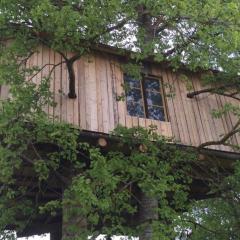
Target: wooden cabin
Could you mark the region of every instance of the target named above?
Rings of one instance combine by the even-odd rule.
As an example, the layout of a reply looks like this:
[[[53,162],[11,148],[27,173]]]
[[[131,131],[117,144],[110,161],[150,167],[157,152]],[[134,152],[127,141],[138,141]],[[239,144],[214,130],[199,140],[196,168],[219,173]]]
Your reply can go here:
[[[132,78],[124,73],[121,66],[126,62],[126,58],[116,50],[110,47],[101,47],[92,51],[92,53],[79,59],[74,63],[76,98],[72,99],[68,97],[69,87],[68,71],[65,63],[60,64],[63,60],[61,55],[41,45],[27,63],[27,67],[37,66],[41,67],[45,66],[41,72],[32,79],[35,82],[39,82],[42,77],[48,76],[54,64],[58,64],[52,72],[51,89],[54,93],[54,99],[57,104],[55,108],[51,107],[46,108],[50,118],[70,123],[83,130],[91,131],[101,133],[109,133],[120,124],[127,127],[139,126],[146,127],[153,125],[157,127],[157,132],[162,135],[171,138],[178,143],[189,146],[197,146],[204,142],[212,140],[217,140],[227,132],[230,131],[237,120],[233,115],[228,114],[224,117],[218,118],[213,118],[211,113],[214,109],[218,109],[228,102],[235,102],[231,99],[226,97],[213,94],[205,93],[192,98],[187,97],[188,91],[197,91],[205,88],[200,81],[201,73],[195,73],[184,70],[174,71],[167,65],[152,62],[148,62],[141,80]],[[212,149],[223,151],[233,151],[230,147],[224,146],[211,146]],[[4,99],[7,95],[7,87],[2,85],[0,95]],[[231,140],[233,144],[240,144],[240,135],[233,137]],[[120,96],[125,96],[123,100]],[[239,104],[236,100],[235,104]]]
[[[135,79],[124,72],[122,67],[127,61],[125,55],[110,47],[100,47],[92,50],[90,54],[82,57],[74,63],[76,98],[69,98],[69,73],[66,65],[62,56],[47,47],[39,46],[37,50],[28,60],[27,67],[39,66],[42,71],[30,79],[38,84],[44,76],[51,74],[50,88],[54,95],[54,99],[57,104],[56,107],[47,106],[45,110],[53,121],[61,121],[71,123],[76,127],[99,136],[106,136],[119,125],[130,127],[139,126],[143,127],[156,126],[156,131],[160,134],[179,144],[187,146],[197,146],[207,141],[217,140],[232,129],[237,120],[235,116],[228,114],[219,118],[213,118],[211,112],[222,107],[227,102],[238,104],[238,102],[224,96],[206,93],[190,98],[186,97],[189,91],[197,91],[205,88],[200,81],[202,72],[192,72],[182,69],[175,71],[167,64],[161,64],[151,61],[147,61],[141,79]],[[62,223],[59,219],[48,221],[38,219],[19,236],[26,236],[57,230],[57,235],[61,232]],[[218,145],[209,147],[214,156],[234,160],[239,158],[239,154],[233,152],[231,148],[227,146]],[[206,189],[202,188],[203,181],[197,182],[193,186],[195,197],[206,195]],[[2,99],[8,97],[8,86],[1,86],[0,95]],[[240,144],[240,135],[235,135],[231,140],[232,144]],[[53,233],[53,239],[60,239],[59,235],[55,238]],[[73,54],[68,53],[69,57]]]

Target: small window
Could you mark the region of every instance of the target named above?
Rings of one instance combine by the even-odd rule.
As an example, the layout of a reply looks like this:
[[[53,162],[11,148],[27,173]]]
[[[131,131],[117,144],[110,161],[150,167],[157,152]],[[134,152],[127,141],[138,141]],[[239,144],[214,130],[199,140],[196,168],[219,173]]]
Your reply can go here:
[[[126,74],[124,78],[126,89],[126,95],[127,111],[129,115],[163,121],[166,121],[166,113],[165,104],[163,96],[163,90],[161,80],[157,78],[153,77],[144,77],[140,80],[134,78],[127,75]]]

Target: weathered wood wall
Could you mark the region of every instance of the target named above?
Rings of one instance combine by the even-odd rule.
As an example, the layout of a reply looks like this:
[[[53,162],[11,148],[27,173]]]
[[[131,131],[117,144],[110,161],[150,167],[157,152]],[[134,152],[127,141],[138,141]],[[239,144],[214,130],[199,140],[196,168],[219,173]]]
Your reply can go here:
[[[181,143],[190,145],[197,146],[201,143],[208,141],[217,140],[233,128],[233,125],[237,122],[237,118],[231,114],[228,114],[220,118],[213,118],[211,114],[213,110],[220,109],[227,103],[240,104],[235,100],[214,94],[206,93],[199,95],[192,99],[186,97],[189,90],[187,90],[187,85],[191,84],[192,88],[190,91],[197,91],[208,87],[202,85],[200,79],[200,75],[196,73],[187,73],[189,83],[186,83],[182,77],[182,72],[177,73],[168,69],[164,70],[155,66],[152,72],[154,74],[162,76],[165,83],[173,87],[175,95],[174,97],[167,98],[167,102],[169,114],[169,118],[175,139],[180,141]],[[232,151],[231,147],[223,146],[212,146],[211,148],[224,151]],[[240,144],[240,135],[235,135],[230,142],[233,144]]]
[[[68,73],[65,64],[61,64],[55,68],[52,74],[51,89],[54,93],[54,98],[57,104],[56,108],[47,107],[46,110],[51,118],[62,121],[66,121],[85,130],[108,133],[114,129],[119,124],[129,127],[136,126],[148,127],[150,125],[156,125],[160,134],[170,137],[173,136],[179,143],[196,146],[204,142],[211,140],[216,140],[223,134],[230,130],[236,121],[235,117],[230,115],[217,119],[212,118],[210,111],[223,106],[228,101],[225,97],[206,94],[199,95],[193,99],[186,98],[187,93],[186,84],[181,77],[181,73],[175,73],[168,69],[155,65],[151,67],[151,74],[161,77],[164,83],[166,94],[169,90],[167,86],[171,85],[175,93],[173,97],[166,97],[166,102],[169,122],[162,122],[148,119],[133,117],[127,115],[125,102],[116,100],[117,96],[121,95],[124,91],[122,87],[123,81],[123,73],[120,69],[120,64],[117,57],[103,52],[101,53],[97,52],[91,55],[83,57],[74,63],[74,67],[76,76],[76,85],[77,99],[68,99]],[[38,51],[28,61],[27,66],[44,66],[43,71],[33,78],[33,81],[39,82],[41,78],[48,75],[53,66],[48,64],[57,64],[63,61],[62,57],[58,54],[44,47],[39,47]],[[198,90],[202,88],[198,75],[193,73],[188,75],[194,90]],[[231,149],[225,146],[217,146],[212,148],[220,150],[230,151]],[[231,142],[240,144],[240,136],[235,136]],[[3,86],[1,89],[1,96],[6,97],[6,90]]]

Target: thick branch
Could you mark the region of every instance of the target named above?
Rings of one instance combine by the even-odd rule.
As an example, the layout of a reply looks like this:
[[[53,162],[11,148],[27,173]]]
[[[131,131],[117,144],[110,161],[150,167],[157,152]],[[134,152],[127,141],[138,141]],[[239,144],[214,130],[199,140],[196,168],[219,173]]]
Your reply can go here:
[[[75,98],[77,97],[75,87],[75,73],[73,67],[74,62],[79,59],[82,55],[81,54],[77,54],[70,58],[66,58],[68,57],[64,54],[65,53],[59,52],[61,56],[65,59],[67,68],[68,69],[69,77],[69,92],[68,94],[69,98]]]
[[[240,118],[230,131],[219,140],[217,141],[209,141],[201,144],[196,148],[199,150],[200,150],[205,147],[215,145],[222,145],[233,136],[238,133],[240,132]]]
[[[230,84],[222,85],[216,88],[217,87],[212,88],[208,88],[197,91],[191,92],[187,94],[187,97],[190,98],[194,98],[194,97],[203,93],[213,93],[224,96],[232,98],[236,100],[239,100],[240,102],[240,98],[235,96],[235,95],[239,93],[237,92],[231,93],[227,93],[221,92],[225,89],[236,87],[236,83],[234,83]]]

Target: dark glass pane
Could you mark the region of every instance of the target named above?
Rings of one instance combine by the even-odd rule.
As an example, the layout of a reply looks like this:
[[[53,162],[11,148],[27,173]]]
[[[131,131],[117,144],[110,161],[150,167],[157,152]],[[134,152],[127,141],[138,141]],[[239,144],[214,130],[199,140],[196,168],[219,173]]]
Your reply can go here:
[[[151,119],[163,121],[165,121],[164,111],[163,108],[154,106],[148,106],[148,117]]]
[[[160,90],[160,84],[159,80],[153,79],[145,79],[144,82],[144,88],[148,90],[157,91],[159,92]]]
[[[146,96],[147,104],[150,105],[154,105],[163,106],[161,94],[159,92],[147,91],[146,92]]]
[[[143,105],[138,103],[131,102],[127,102],[127,110],[129,115],[134,116],[140,117],[144,117],[144,112]]]
[[[129,101],[140,102],[142,101],[142,97],[141,90],[139,89],[129,89],[126,94],[127,96],[127,102]]]
[[[125,84],[126,84],[128,88],[141,88],[140,84],[140,80],[132,78],[132,77],[125,75],[124,78]]]

